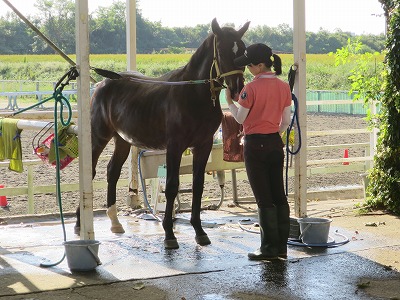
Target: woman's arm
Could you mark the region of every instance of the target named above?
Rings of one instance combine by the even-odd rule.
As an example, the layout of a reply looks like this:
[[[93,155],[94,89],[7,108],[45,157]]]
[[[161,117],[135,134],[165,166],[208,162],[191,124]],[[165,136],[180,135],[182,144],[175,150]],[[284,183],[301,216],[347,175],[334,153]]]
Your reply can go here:
[[[235,119],[239,124],[243,124],[243,123],[247,116],[249,112],[249,109],[245,108],[240,105],[237,107],[235,103],[234,103],[229,89],[226,89],[225,92],[226,100],[229,106],[229,109]]]
[[[283,113],[281,122],[279,130],[279,133],[282,134],[288,127],[291,121],[291,106],[287,106],[286,108],[285,106]]]

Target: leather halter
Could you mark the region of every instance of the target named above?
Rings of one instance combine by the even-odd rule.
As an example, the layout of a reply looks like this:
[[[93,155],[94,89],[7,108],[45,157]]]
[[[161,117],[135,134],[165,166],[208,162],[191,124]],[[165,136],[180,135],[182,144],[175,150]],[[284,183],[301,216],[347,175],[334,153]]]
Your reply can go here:
[[[215,103],[217,96],[216,97],[216,92],[222,90],[224,86],[223,87],[223,82],[220,81],[220,79],[229,76],[236,74],[243,74],[243,70],[234,70],[227,72],[221,74],[217,58],[217,38],[218,37],[214,36],[213,45],[214,51],[213,60],[210,71],[210,84],[211,98],[213,102],[214,107],[215,107]],[[213,68],[215,68],[216,73],[216,77],[214,79],[212,76]],[[218,82],[221,86],[216,87],[214,83],[214,82]]]

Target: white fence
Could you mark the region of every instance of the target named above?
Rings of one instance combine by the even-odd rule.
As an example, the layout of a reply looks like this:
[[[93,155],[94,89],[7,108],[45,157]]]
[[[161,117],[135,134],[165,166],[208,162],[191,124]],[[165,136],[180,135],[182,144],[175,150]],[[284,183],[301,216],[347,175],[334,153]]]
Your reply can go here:
[[[5,187],[0,189],[0,196],[5,196],[9,197],[13,196],[26,195],[28,196],[27,206],[27,210],[28,214],[33,214],[35,210],[34,205],[35,195],[41,194],[52,193],[56,193],[56,187],[54,184],[40,185],[35,185],[34,182],[36,171],[35,173],[35,168],[43,163],[40,159],[34,160],[23,160],[23,164],[27,169],[27,176],[26,180],[27,186]],[[64,183],[60,185],[61,192],[70,192],[79,191],[79,182],[72,182],[70,183]],[[93,189],[103,189],[107,187],[107,181],[93,181]],[[129,183],[129,179],[120,179],[118,182],[117,187],[127,187]],[[0,168],[8,168],[10,162],[0,162]],[[110,159],[110,156],[104,156],[99,159],[102,160],[106,160]],[[70,163],[76,164],[80,161],[76,159]]]

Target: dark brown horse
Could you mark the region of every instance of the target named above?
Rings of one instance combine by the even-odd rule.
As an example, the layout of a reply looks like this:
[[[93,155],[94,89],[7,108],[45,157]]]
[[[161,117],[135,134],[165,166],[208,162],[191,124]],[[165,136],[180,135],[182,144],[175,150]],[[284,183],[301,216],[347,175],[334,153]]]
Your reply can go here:
[[[224,82],[234,95],[240,92],[244,84],[243,70],[234,66],[233,60],[244,53],[245,45],[241,39],[249,25],[249,21],[238,31],[229,27],[220,27],[215,18],[211,24],[212,32],[193,55],[187,65],[157,78],[149,78],[137,73],[119,73],[111,79],[105,79],[97,86],[92,99],[91,107],[93,174],[100,155],[110,140],[114,138],[115,148],[107,169],[108,190],[107,195],[107,213],[112,223],[111,232],[123,233],[124,229],[118,220],[116,206],[116,185],[121,173],[121,169],[128,156],[131,145],[144,149],[166,149],[167,180],[165,193],[166,199],[166,211],[162,224],[165,231],[164,247],[168,249],[178,248],[179,246],[173,231],[173,204],[178,192],[179,184],[179,171],[182,154],[187,148],[191,148],[193,155],[193,186],[191,223],[195,231],[197,243],[201,245],[210,244],[210,240],[202,227],[200,218],[201,200],[203,191],[205,167],[213,144],[213,136],[221,122],[222,112],[218,97]],[[76,228],[80,227],[79,208]]]

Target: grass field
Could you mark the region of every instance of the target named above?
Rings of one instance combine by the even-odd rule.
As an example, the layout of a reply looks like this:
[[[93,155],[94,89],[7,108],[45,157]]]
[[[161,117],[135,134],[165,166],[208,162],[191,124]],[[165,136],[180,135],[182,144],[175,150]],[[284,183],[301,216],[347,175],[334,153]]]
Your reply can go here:
[[[56,82],[70,67],[68,63],[59,55],[0,55],[0,80],[12,80],[45,81]],[[307,54],[307,88],[315,90],[349,90],[350,86],[347,78],[350,74],[350,70],[355,66],[350,64],[339,66],[335,66],[335,56],[326,54]],[[156,77],[184,65],[189,61],[191,54],[137,54],[137,70],[146,75]],[[125,71],[127,66],[125,54],[103,54],[99,55],[90,55],[90,62],[91,66],[115,71]],[[289,54],[282,54],[283,70],[282,78],[285,79],[290,68],[293,63],[293,55]],[[20,86],[4,86],[0,85],[0,91],[11,91],[22,90]],[[245,74],[247,80],[251,80],[251,75],[247,70]],[[28,87],[24,85],[22,89],[27,91],[32,90],[31,86]],[[101,80],[101,77],[93,73],[93,77],[97,80]],[[371,61],[371,68],[375,66],[375,61]],[[71,55],[70,58],[75,61],[75,55]],[[383,55],[377,59],[383,60]]]

